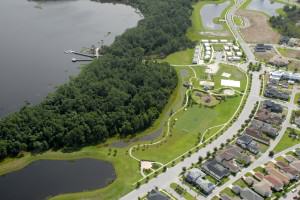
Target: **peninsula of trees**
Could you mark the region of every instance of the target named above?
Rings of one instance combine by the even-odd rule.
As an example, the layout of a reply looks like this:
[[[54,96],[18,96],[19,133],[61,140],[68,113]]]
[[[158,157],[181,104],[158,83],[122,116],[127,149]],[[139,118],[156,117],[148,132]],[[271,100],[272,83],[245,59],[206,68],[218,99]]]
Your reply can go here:
[[[84,68],[78,76],[70,79],[68,83],[61,86],[52,94],[48,95],[43,102],[35,106],[27,105],[18,112],[10,115],[0,120],[0,158],[17,155],[22,151],[42,152],[51,149],[72,149],[101,142],[110,137],[116,135],[126,136],[143,130],[150,126],[159,115],[177,84],[177,77],[174,69],[166,63],[160,64],[150,59],[154,57],[162,57],[171,53],[190,46],[190,43],[184,34],[191,23],[189,17],[192,11],[191,5],[193,0],[121,0],[118,2],[127,3],[140,10],[145,18],[138,23],[136,28],[130,29],[120,36],[116,38],[114,43],[109,47],[105,47],[103,55],[100,60],[96,60]]]

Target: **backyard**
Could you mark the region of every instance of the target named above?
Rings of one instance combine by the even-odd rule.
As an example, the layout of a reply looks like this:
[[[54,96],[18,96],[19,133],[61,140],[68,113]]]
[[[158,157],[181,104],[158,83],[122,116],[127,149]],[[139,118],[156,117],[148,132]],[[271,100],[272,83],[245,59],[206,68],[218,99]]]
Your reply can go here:
[[[286,149],[295,145],[300,144],[300,131],[295,129],[289,128],[288,128],[283,136],[280,141],[274,149],[274,152],[277,153],[282,151]],[[293,134],[296,136],[291,136],[291,134]],[[299,137],[296,137],[297,136]]]

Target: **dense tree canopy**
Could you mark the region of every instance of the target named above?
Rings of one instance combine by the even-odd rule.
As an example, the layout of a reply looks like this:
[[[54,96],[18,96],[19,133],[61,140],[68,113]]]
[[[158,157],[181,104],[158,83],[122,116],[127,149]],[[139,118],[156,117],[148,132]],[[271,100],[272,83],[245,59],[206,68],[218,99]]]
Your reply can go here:
[[[191,44],[184,35],[190,24],[189,16],[192,10],[191,4],[192,0],[130,0],[125,2],[139,9],[144,14],[144,19],[140,21],[137,27],[127,31],[122,35],[116,38],[115,42],[109,47],[105,47],[101,59],[93,62],[84,68],[79,75],[57,89],[55,93],[49,95],[41,104],[34,106],[26,106],[18,112],[0,120],[0,158],[12,155],[16,155],[21,151],[33,151],[38,152],[50,149],[69,148],[76,148],[100,142],[111,136],[118,134],[122,136],[133,134],[150,126],[162,110],[177,83],[177,77],[173,68],[167,64],[160,64],[150,59],[154,56],[164,56],[170,53],[187,47]]]
[[[300,8],[295,7],[297,6],[293,6],[291,7],[286,5],[283,9],[286,15],[284,16],[281,15],[277,16],[273,16],[270,18],[270,22],[272,26],[273,27],[277,29],[278,29],[281,34],[286,36],[300,38],[300,28],[299,24],[300,18]]]

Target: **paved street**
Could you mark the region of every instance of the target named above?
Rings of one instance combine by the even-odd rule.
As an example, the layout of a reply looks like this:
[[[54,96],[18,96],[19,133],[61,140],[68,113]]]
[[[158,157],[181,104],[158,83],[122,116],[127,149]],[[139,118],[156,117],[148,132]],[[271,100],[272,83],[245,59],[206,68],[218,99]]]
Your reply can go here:
[[[198,161],[199,156],[205,157],[208,151],[210,151],[216,147],[218,147],[228,139],[231,139],[238,131],[242,125],[248,118],[251,112],[254,107],[256,101],[258,101],[259,94],[261,82],[259,79],[259,73],[255,72],[253,75],[253,79],[250,92],[244,108],[238,118],[227,131],[224,132],[220,137],[209,144],[204,148],[195,153],[190,157],[187,158],[173,167],[168,169],[165,173],[159,175],[155,178],[151,180],[147,183],[132,191],[126,195],[121,198],[121,200],[133,200],[139,197],[143,196],[156,187],[164,189],[169,187],[172,182],[178,182],[178,177],[183,167],[187,168]],[[255,57],[248,45],[244,42],[232,20],[232,17],[238,8],[235,4],[227,14],[226,17],[227,22],[230,27],[233,27],[233,33],[243,49],[248,59],[248,62],[240,66],[242,69],[246,70],[249,62],[255,62]],[[239,1],[240,4],[243,1]],[[202,197],[198,197],[199,199]]]
[[[247,120],[257,100],[257,96],[259,96],[260,87],[259,74],[254,72],[253,77],[253,81],[251,86],[251,90],[245,106],[242,112],[238,118],[228,130],[224,132],[222,136],[221,136],[210,144],[208,144],[205,148],[201,149],[190,157],[187,158],[173,167],[168,169],[165,173],[161,174],[147,183],[142,185],[141,187],[132,191],[120,199],[125,200],[134,200],[146,194],[150,191],[156,187],[164,189],[169,187],[172,182],[178,182],[178,177],[183,167],[190,167],[192,164],[197,162],[199,156],[205,157],[208,151],[212,151],[216,147],[218,147],[228,139],[231,139],[233,135],[237,134],[237,132],[240,128],[246,119]]]
[[[231,139],[237,132],[246,119],[248,118],[254,106],[256,101],[263,100],[265,99],[260,97],[259,92],[261,83],[258,72],[253,72],[253,79],[250,93],[246,102],[246,104],[242,112],[238,118],[228,130],[221,136],[210,144],[208,144],[205,148],[201,149],[190,157],[179,163],[175,166],[167,170],[166,172],[151,180],[146,184],[122,197],[121,200],[133,200],[144,195],[155,187],[165,189],[174,195],[174,191],[170,190],[169,185],[173,182],[180,184],[179,175],[183,167],[187,168],[198,161],[198,156],[205,157],[208,151],[210,151],[216,147],[218,147],[228,139]],[[214,196],[219,194],[222,190],[231,185],[248,172],[265,163],[270,159],[268,155],[270,150],[272,150],[279,142],[287,128],[291,126],[289,122],[292,112],[292,110],[297,108],[297,106],[293,104],[293,100],[298,89],[295,86],[292,92],[290,103],[279,102],[280,104],[285,106],[288,110],[286,118],[283,123],[279,135],[271,144],[267,152],[261,155],[261,157],[248,167],[244,169],[234,177],[233,177],[226,183],[222,186],[217,188],[211,195],[207,197],[197,196],[197,199],[210,199]],[[243,2],[243,0],[238,0],[236,4],[230,8],[225,17],[227,23],[236,39],[242,48],[247,57],[248,61],[247,63],[240,65],[240,67],[246,70],[249,62],[256,62],[255,57],[247,43],[243,39],[239,32],[238,28],[233,21],[233,16]],[[299,144],[282,152],[276,156],[282,155],[291,150],[300,146]],[[184,185],[183,186],[188,192],[194,196],[197,194]],[[175,194],[178,199],[182,199],[182,198]]]
[[[276,138],[270,145],[267,151],[262,155],[248,167],[243,169],[243,170],[234,177],[231,177],[231,179],[223,185],[219,187],[209,196],[210,198],[214,196],[219,194],[221,191],[230,186],[236,181],[242,177],[248,172],[253,170],[258,167],[264,164],[271,159],[269,156],[269,152],[274,149],[277,144],[279,143],[287,128],[291,126],[290,121],[291,116],[292,112],[292,109],[288,109],[288,112],[278,136]],[[295,94],[297,91],[297,89],[293,89],[292,97],[289,103],[285,104],[288,108],[294,108],[294,104],[293,101]],[[289,151],[294,149],[300,147],[300,144],[296,146],[291,148],[284,151],[277,155],[275,156],[279,156],[284,154]]]

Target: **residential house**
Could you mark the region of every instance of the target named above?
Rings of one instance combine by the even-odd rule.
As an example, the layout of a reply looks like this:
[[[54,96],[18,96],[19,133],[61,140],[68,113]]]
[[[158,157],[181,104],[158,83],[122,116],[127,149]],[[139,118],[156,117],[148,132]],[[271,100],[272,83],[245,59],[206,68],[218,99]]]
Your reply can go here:
[[[255,184],[258,182],[253,178],[251,177],[243,177],[244,182],[250,187]]]
[[[265,137],[266,136],[261,135],[263,134],[261,133],[257,130],[252,128],[248,128],[245,130],[245,134],[249,136],[254,140],[260,142],[264,144],[269,145],[270,141],[270,139]]]
[[[217,155],[215,159],[216,159],[217,163],[218,162],[230,171],[230,172],[235,174],[240,171],[240,169],[234,162],[235,154],[238,154],[238,152],[232,153],[230,153],[235,151],[230,149],[228,150],[226,149]]]
[[[282,100],[287,101],[289,100],[289,94],[285,92],[279,91],[279,90],[272,87],[267,87],[264,93],[264,96],[269,98],[273,98]]]
[[[246,149],[255,154],[258,154],[259,152],[259,148],[256,142],[254,141],[253,141],[252,137],[249,136],[245,134],[241,136],[237,139],[236,144],[240,146],[245,149]]]
[[[195,183],[196,187],[200,189],[202,192],[203,190],[203,193],[207,195],[209,194],[215,189],[216,185],[214,185],[214,184],[207,180],[202,178],[198,178]]]
[[[300,169],[297,169],[291,166],[286,167],[282,168],[282,172],[287,176],[291,179],[289,180],[299,180],[300,176],[299,178],[300,172],[299,173]]]
[[[277,125],[281,124],[284,118],[283,119],[283,115],[278,113],[274,113],[266,109],[259,109],[255,117],[255,119],[271,124]]]
[[[207,175],[199,169],[198,168],[194,168],[190,170],[186,173],[185,178],[185,180],[188,182],[195,182],[197,178],[198,179],[200,176],[201,178]]]
[[[289,163],[293,163],[293,162],[298,160],[298,159],[291,155],[285,155],[284,159]]]
[[[258,130],[264,133],[270,137],[275,138],[278,134],[278,130],[275,128],[270,124],[266,123],[262,121],[256,120],[254,119],[251,123],[251,128]]]
[[[265,169],[269,175],[273,176],[277,178],[285,185],[289,184],[290,180],[290,178],[284,174],[280,172],[280,171],[276,169],[272,166],[268,165],[269,166],[265,167]]]
[[[147,200],[170,200],[170,198],[166,195],[155,189],[151,190],[147,195]]]
[[[255,192],[249,188],[243,188],[245,189],[241,189],[240,192],[240,197],[245,200],[264,200],[264,198],[259,195]]]
[[[202,166],[202,170],[209,174],[210,175],[218,180],[222,180],[221,179],[230,175],[230,171],[218,162],[218,161],[214,159],[212,160],[206,161]]]
[[[206,175],[204,172],[197,168],[194,168],[190,170],[185,174],[185,180],[190,183],[197,187],[198,188],[206,194],[210,194],[215,188],[216,186],[209,181],[202,178],[206,176]]]
[[[294,160],[294,161],[290,163],[290,167],[291,166],[298,170],[299,168],[300,170],[300,160]]]
[[[264,179],[264,175],[260,172],[255,172],[254,177],[258,180],[262,181]]]
[[[282,113],[283,111],[283,109],[281,105],[273,102],[274,101],[266,100],[263,102],[264,109],[265,108],[271,111],[272,112],[278,113]]]
[[[295,155],[298,157],[300,157],[300,149],[298,147],[295,151]]]
[[[289,164],[283,161],[280,160],[275,162],[276,166],[280,169],[282,169],[286,167],[289,167]]]
[[[257,183],[253,185],[253,190],[262,196],[266,198],[271,196],[272,195],[272,191],[271,186],[267,181],[263,180],[263,181]]]
[[[268,182],[271,186],[273,190],[277,191],[281,191],[283,189],[284,185],[284,183],[279,179],[271,175],[266,175],[264,178],[264,180]]]
[[[265,52],[272,49],[272,46],[270,45],[261,44],[257,44],[254,49],[255,52]]]

